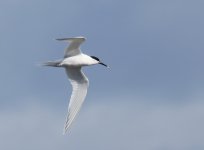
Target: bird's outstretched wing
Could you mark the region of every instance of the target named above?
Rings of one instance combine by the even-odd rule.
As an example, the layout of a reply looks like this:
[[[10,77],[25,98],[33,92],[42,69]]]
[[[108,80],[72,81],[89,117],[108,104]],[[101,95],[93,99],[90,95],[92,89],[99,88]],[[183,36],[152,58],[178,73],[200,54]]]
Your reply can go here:
[[[72,93],[68,108],[68,113],[65,124],[64,129],[64,135],[72,123],[74,119],[78,113],[83,103],[86,96],[89,82],[88,79],[81,70],[81,67],[75,68],[68,68],[67,66],[66,71],[66,72],[72,85]]]
[[[85,39],[84,37],[76,37],[72,38],[67,38],[55,39],[61,41],[65,41],[69,42],[69,46],[65,49],[64,56],[64,58],[67,58],[68,57],[77,55],[81,53],[80,47],[81,43],[82,43],[86,40]]]

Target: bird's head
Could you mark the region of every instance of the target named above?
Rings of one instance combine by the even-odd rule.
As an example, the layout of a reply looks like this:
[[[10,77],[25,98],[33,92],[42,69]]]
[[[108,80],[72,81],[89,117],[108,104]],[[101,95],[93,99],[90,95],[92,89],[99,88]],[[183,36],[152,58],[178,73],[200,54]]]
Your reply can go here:
[[[97,58],[99,57],[93,56],[89,56],[92,58],[97,61],[98,61],[98,64],[100,64],[108,68],[110,67],[99,60],[101,59]]]

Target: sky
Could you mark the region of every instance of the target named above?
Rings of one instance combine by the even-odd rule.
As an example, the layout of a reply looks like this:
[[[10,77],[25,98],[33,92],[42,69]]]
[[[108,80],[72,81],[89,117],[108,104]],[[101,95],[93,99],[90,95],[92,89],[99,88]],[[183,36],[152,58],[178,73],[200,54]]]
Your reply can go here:
[[[87,150],[94,149],[121,150],[126,149],[133,150],[137,149],[144,150],[203,150],[204,127],[204,71],[203,67],[204,61],[203,57],[204,23],[204,1],[198,0],[128,0],[124,1],[108,0],[61,0],[45,1],[35,0],[0,0],[0,48],[1,52],[0,59],[1,74],[0,115],[0,149],[7,150],[43,150],[47,149],[51,150],[82,149]],[[70,37],[83,36],[88,40],[81,46],[82,51],[87,54],[96,56],[112,68],[108,69],[100,65],[82,68],[90,82],[89,91],[82,109],[77,117],[70,130],[66,135],[62,135],[68,103],[72,89],[64,70],[60,68],[52,68],[40,67],[39,64],[48,60],[55,60],[63,57],[63,50],[68,44],[54,40],[58,38]]]

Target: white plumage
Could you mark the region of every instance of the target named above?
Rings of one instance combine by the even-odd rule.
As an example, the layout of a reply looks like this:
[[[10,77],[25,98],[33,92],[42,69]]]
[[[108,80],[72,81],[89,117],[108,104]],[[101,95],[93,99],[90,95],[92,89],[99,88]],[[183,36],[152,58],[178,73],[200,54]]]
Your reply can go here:
[[[66,133],[66,132],[72,123],[79,111],[83,103],[86,96],[89,83],[88,79],[84,74],[81,69],[83,66],[87,66],[96,64],[100,64],[105,66],[108,67],[108,66],[101,62],[97,57],[93,56],[89,56],[87,55],[82,53],[80,49],[80,45],[85,41],[85,37],[77,37],[73,38],[68,38],[56,39],[60,41],[65,41],[69,42],[69,46],[65,49],[64,58],[65,59],[55,61],[51,61],[44,63],[45,66],[60,67],[64,67],[66,71],[68,77],[71,83],[72,87],[72,92],[68,108],[68,113],[66,119],[66,121],[64,127],[64,133]]]

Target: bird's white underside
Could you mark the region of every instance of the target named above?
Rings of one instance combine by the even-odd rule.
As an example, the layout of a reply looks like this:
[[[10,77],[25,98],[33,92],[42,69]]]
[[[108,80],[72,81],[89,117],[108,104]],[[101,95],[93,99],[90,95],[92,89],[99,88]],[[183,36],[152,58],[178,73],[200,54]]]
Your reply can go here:
[[[88,79],[82,71],[81,69],[83,66],[87,66],[96,64],[100,63],[99,60],[94,59],[91,57],[87,55],[82,53],[80,49],[80,45],[85,41],[85,37],[77,37],[73,38],[68,38],[58,39],[56,40],[68,42],[69,46],[65,49],[64,56],[64,60],[52,61],[47,62],[43,65],[47,66],[60,67],[64,67],[66,71],[68,77],[72,86],[72,92],[68,107],[68,113],[66,119],[66,121],[64,127],[64,134],[68,130],[79,111],[83,103],[86,96],[89,83]]]
[[[65,50],[64,59],[61,63],[61,65],[65,67],[66,72],[72,86],[72,92],[68,107],[68,113],[66,119],[66,121],[64,127],[64,134],[65,134],[67,130],[68,130],[79,111],[84,101],[86,96],[89,83],[88,79],[83,72],[82,73],[81,67],[87,65],[95,64],[98,62],[96,62],[88,56],[84,54],[81,53],[80,46],[85,40],[85,38],[83,37],[77,37],[75,38],[71,38],[57,39],[61,41],[66,41],[70,44],[69,45]],[[86,63],[89,62],[88,64]]]

